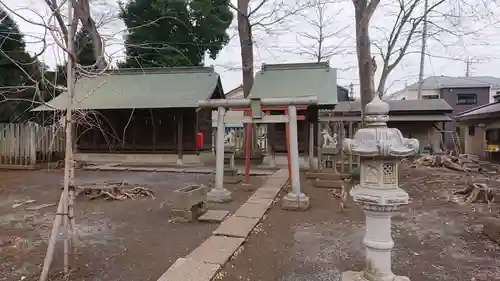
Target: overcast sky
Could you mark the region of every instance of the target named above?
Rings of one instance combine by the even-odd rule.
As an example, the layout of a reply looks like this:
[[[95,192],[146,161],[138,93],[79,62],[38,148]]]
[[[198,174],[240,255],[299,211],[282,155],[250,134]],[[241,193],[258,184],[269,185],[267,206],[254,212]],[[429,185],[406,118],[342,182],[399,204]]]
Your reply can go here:
[[[473,19],[464,14],[457,23],[463,28],[475,32],[462,37],[440,34],[438,39],[429,39],[428,55],[425,60],[425,76],[435,75],[464,76],[466,71],[466,62],[469,57],[471,62],[470,69],[471,76],[499,76],[500,55],[499,24],[485,13],[484,17]],[[315,43],[297,34],[312,34],[316,31],[300,15],[289,19],[284,27],[271,28],[271,34],[261,31],[255,31],[255,66],[257,71],[263,63],[305,62],[313,59],[299,49],[311,46]],[[332,17],[332,23],[327,29],[332,32],[341,30],[338,35],[326,41],[326,46],[337,46],[339,54],[332,57],[330,61],[331,66],[338,69],[338,85],[347,86],[351,83],[355,85],[354,89],[358,93],[358,81],[353,21],[353,6],[351,1],[344,0],[330,5],[327,13]],[[25,36],[29,52],[39,52],[43,46],[40,40],[46,29],[36,24],[42,22],[43,17],[46,21],[50,14],[45,5],[44,0],[0,0],[5,5],[23,17],[14,17]],[[116,18],[117,4],[112,0],[94,0],[94,15],[96,19],[105,18],[105,22],[100,32],[104,35],[107,53],[114,61],[123,60],[123,36],[124,24]],[[213,65],[221,76],[226,92],[241,84],[241,64],[238,39],[234,22],[233,27],[229,32],[232,38],[229,44],[224,48],[215,61],[207,60],[206,65]],[[421,41],[416,41],[410,50],[415,53],[407,56],[390,76],[387,84],[389,93],[396,91],[418,80],[420,55],[418,53]],[[393,1],[382,0],[372,22],[372,40],[383,44],[385,35],[395,19]],[[62,54],[55,45],[53,40],[48,40],[49,47],[41,58],[52,67],[64,60]],[[302,14],[312,20],[315,16],[314,11],[308,10]],[[465,9],[465,7],[442,7],[443,11]],[[435,17],[434,21],[450,26],[447,20]],[[377,57],[378,69],[381,69],[382,61]],[[431,32],[436,31],[436,27],[430,26]],[[376,48],[372,48],[374,56],[377,52]],[[295,0],[289,0],[292,5]],[[428,0],[432,3],[437,0]]]

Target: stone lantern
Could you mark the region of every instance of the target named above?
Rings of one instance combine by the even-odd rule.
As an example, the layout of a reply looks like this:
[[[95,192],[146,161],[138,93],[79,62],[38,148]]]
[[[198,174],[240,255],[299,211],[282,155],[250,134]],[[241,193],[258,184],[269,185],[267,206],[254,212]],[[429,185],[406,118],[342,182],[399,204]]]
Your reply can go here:
[[[389,108],[388,104],[375,95],[374,99],[366,105],[364,118],[365,128],[359,129],[352,139],[344,139],[343,144],[343,150],[347,153],[360,156],[360,184],[353,187],[350,194],[357,203],[363,207],[366,217],[366,232],[363,242],[366,248],[365,269],[360,272],[347,271],[343,273],[341,281],[398,281],[409,280],[409,278],[393,275],[391,267],[391,251],[394,245],[391,235],[391,218],[393,214],[402,205],[408,204],[409,195],[399,187],[399,168],[401,158],[413,155],[419,150],[419,140],[404,138],[398,129],[387,127]]]

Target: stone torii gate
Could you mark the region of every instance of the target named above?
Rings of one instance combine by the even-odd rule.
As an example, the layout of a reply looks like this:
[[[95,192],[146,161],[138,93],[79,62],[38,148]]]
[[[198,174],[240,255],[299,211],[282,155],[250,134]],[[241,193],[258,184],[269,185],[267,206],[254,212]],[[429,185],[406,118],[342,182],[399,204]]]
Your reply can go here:
[[[286,195],[282,201],[282,208],[289,210],[306,210],[309,206],[309,198],[301,192],[300,184],[297,123],[297,106],[317,105],[319,99],[315,96],[307,96],[309,97],[287,98],[240,99],[199,100],[198,105],[201,108],[208,108],[217,109],[218,113],[216,143],[216,165],[215,186],[207,193],[207,200],[213,202],[227,202],[231,200],[231,193],[223,187],[224,167],[224,154],[225,114],[227,108],[234,108],[249,107],[251,112],[251,116],[242,116],[235,120],[230,121],[240,121],[244,123],[288,123],[290,139],[289,141],[292,191]],[[263,115],[262,106],[270,107],[275,106],[288,106],[288,115]]]

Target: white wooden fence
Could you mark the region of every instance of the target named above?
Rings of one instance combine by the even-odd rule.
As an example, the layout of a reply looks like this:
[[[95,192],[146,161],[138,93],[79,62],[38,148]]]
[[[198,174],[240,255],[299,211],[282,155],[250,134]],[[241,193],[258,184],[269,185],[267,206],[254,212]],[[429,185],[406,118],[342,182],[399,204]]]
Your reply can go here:
[[[54,161],[58,160],[63,155],[65,142],[64,134],[60,129],[60,125],[54,126],[42,127],[35,123],[27,122],[29,123],[0,123],[0,165],[31,166],[38,163]]]

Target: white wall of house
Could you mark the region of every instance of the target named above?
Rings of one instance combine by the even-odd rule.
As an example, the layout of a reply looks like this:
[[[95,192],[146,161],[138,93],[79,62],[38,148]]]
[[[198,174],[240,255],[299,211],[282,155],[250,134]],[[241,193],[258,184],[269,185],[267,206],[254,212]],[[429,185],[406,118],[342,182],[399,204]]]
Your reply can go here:
[[[244,98],[243,97],[243,89],[244,88],[240,87],[231,91],[226,94],[226,99]],[[228,110],[226,113],[226,118],[237,118],[241,116],[243,116],[244,112],[242,111],[234,111]],[[217,111],[212,111],[212,127],[217,127],[218,114]],[[240,122],[236,123],[226,123],[226,127],[243,127],[243,124]]]
[[[493,97],[499,93],[500,93],[500,87],[491,87],[490,90],[490,98],[489,103],[491,103],[495,101]]]
[[[392,100],[404,100],[402,99],[409,100],[417,100],[418,98],[418,90],[416,89],[404,89],[392,95],[389,99]],[[439,99],[440,92],[439,89],[433,89],[431,90],[422,90],[422,96],[428,96],[437,95]]]

